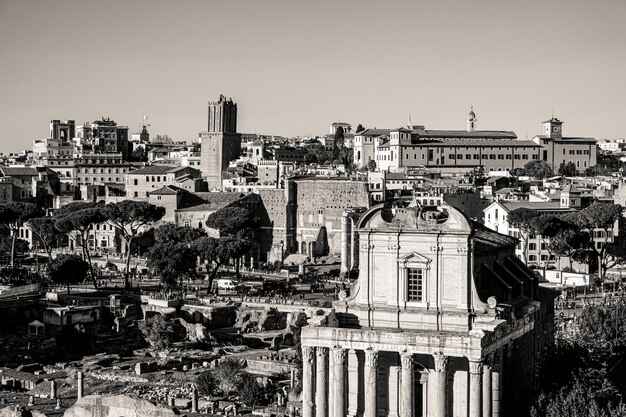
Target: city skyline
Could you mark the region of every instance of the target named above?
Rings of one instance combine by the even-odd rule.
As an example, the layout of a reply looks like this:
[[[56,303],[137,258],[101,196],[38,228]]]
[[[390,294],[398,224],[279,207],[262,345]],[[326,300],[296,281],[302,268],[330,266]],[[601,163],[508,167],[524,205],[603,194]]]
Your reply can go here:
[[[106,8],[95,2],[65,1],[53,3],[0,0],[0,69],[0,110],[5,117],[0,129],[0,152],[15,152],[32,146],[32,140],[47,138],[49,119],[75,119],[77,124],[107,116],[136,132],[147,113],[153,134],[167,134],[176,139],[194,140],[207,126],[207,103],[224,94],[239,104],[239,132],[297,136],[327,134],[329,124],[339,120],[366,127],[395,128],[410,120],[429,129],[465,129],[466,116],[473,104],[478,118],[477,130],[513,130],[520,139],[541,134],[541,122],[553,115],[564,121],[564,136],[626,137],[625,108],[620,93],[626,90],[626,82],[619,72],[626,62],[626,50],[621,43],[622,29],[626,23],[626,3],[615,0],[596,5],[585,1],[529,1],[506,5],[489,1],[371,4],[323,1],[310,4],[280,1],[252,2],[186,2],[184,8],[168,2],[109,2]]]

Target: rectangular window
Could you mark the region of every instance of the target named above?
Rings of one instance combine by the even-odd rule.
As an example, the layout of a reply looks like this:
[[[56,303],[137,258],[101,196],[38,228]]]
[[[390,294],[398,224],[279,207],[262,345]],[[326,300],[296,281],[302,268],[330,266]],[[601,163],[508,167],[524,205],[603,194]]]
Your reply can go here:
[[[408,268],[407,271],[407,281],[408,287],[407,296],[407,301],[422,301],[423,297],[423,270],[416,268]]]

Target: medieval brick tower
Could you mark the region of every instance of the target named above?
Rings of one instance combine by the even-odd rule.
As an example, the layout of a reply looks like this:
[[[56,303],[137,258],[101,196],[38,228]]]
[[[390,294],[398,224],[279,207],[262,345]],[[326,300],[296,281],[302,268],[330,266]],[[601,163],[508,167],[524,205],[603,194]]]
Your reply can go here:
[[[228,167],[230,161],[236,159],[241,154],[241,138],[237,131],[237,104],[221,94],[218,102],[208,102],[208,131],[200,133],[201,145],[201,171],[206,178],[208,183],[209,189],[222,189],[222,174]]]

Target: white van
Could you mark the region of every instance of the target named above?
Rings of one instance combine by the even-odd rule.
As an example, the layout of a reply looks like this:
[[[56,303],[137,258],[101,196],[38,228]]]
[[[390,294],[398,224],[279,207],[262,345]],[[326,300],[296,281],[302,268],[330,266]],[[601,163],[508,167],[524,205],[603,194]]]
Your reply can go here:
[[[237,284],[234,280],[230,279],[218,279],[216,283],[216,285],[218,292],[223,292],[232,293],[236,292]]]

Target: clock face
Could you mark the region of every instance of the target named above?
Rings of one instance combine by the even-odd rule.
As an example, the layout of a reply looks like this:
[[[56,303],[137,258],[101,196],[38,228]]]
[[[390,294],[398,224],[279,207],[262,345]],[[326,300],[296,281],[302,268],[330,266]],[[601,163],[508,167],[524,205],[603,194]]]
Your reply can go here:
[[[558,132],[559,130],[560,129],[556,126],[554,126],[553,129],[554,132]]]

